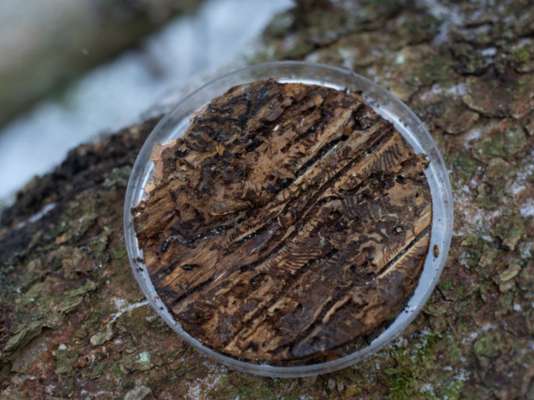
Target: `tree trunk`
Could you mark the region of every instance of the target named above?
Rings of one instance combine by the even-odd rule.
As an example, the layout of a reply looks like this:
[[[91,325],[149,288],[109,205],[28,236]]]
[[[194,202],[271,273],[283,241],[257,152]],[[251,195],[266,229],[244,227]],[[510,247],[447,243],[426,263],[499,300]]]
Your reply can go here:
[[[424,121],[444,154],[451,172],[455,198],[455,232],[448,262],[439,284],[426,307],[399,340],[361,364],[327,376],[301,381],[260,378],[234,372],[210,361],[180,341],[148,307],[130,272],[122,237],[122,203],[127,179],[137,152],[158,118],[125,129],[95,144],[77,147],[54,172],[31,182],[18,196],[16,204],[4,211],[0,228],[0,397],[8,399],[30,398],[225,399],[405,399],[516,399],[534,399],[534,352],[531,338],[534,333],[534,103],[534,9],[525,1],[501,1],[491,6],[465,1],[376,2],[300,1],[297,8],[275,18],[265,34],[263,44],[254,60],[295,58],[346,66],[386,87],[412,107]]]
[[[199,4],[199,0],[158,0],[154,1],[60,0],[3,0],[0,5],[0,105],[0,126],[50,92],[58,89],[91,68],[114,56],[121,51],[137,44],[149,33],[159,28],[162,24],[179,13],[189,11]]]

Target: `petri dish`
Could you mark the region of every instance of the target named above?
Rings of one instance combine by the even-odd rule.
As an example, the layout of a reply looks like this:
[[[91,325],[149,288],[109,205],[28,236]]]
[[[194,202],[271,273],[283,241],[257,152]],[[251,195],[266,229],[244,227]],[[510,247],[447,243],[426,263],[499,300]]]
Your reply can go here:
[[[156,313],[185,341],[202,353],[235,370],[262,376],[289,378],[318,375],[342,369],[364,360],[397,338],[421,311],[436,285],[446,262],[452,236],[453,222],[453,198],[447,170],[441,153],[424,125],[410,109],[393,95],[367,79],[349,70],[332,66],[293,61],[282,61],[249,66],[216,78],[183,98],[172,111],[160,121],[144,143],[136,160],[129,180],[125,198],[123,223],[125,242],[133,274],[145,296]],[[156,146],[167,144],[183,136],[189,126],[195,114],[214,99],[222,95],[233,87],[267,79],[283,83],[296,83],[321,86],[341,91],[359,92],[365,103],[383,118],[391,123],[416,154],[423,154],[429,163],[424,172],[431,195],[432,213],[428,251],[415,288],[402,311],[366,345],[332,360],[310,363],[282,365],[249,361],[222,353],[210,347],[186,331],[161,298],[144,263],[143,253],[137,240],[132,211],[146,196],[146,188],[154,173],[154,163],[151,158]]]

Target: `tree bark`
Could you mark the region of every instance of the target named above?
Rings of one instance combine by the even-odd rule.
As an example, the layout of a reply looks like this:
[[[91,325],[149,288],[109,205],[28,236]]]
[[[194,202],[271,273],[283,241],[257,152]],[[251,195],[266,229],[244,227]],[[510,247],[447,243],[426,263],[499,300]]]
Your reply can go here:
[[[147,198],[132,210],[139,245],[143,252],[144,263],[162,299],[185,330],[211,348],[238,358],[260,363],[303,365],[341,357],[353,351],[381,331],[384,326],[401,311],[415,286],[428,250],[432,212],[430,191],[423,171],[427,165],[426,159],[416,155],[390,123],[382,119],[366,105],[360,95],[317,86],[261,80],[253,84],[237,86],[214,100],[196,115],[182,138],[159,149],[154,155],[154,178],[147,186]]]
[[[534,399],[534,352],[531,339],[534,331],[534,74],[534,9],[525,1],[506,1],[491,6],[467,1],[374,2],[300,1],[297,8],[274,18],[253,61],[269,59],[303,59],[349,67],[383,85],[411,106],[426,124],[445,155],[453,183],[455,200],[455,232],[447,265],[431,300],[401,338],[365,362],[331,375],[299,381],[260,378],[234,372],[209,361],[183,343],[151,312],[131,275],[123,243],[121,219],[124,190],[135,155],[158,118],[127,128],[97,143],[77,147],[55,171],[31,182],[19,194],[14,205],[3,212],[0,230],[0,398],[13,399],[25,398],[230,399],[338,399],[455,399]]]

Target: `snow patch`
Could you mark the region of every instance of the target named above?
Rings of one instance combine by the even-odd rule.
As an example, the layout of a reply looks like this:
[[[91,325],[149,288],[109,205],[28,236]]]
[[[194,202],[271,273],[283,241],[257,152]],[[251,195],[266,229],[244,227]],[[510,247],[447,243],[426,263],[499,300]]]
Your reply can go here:
[[[486,231],[493,222],[502,215],[502,210],[500,209],[489,211],[479,208],[473,200],[474,192],[469,186],[464,185],[455,192],[455,204],[458,211],[458,215],[462,217],[464,222],[458,230],[453,233],[456,236],[464,236],[471,233],[476,230],[482,232]],[[484,237],[482,238],[489,241],[492,239],[488,237]]]
[[[480,129],[478,128],[474,128],[472,129],[466,133],[464,137],[466,141],[465,143],[465,147],[467,147],[471,144],[470,143],[476,140],[480,139],[482,133]]]
[[[520,208],[520,214],[524,217],[530,217],[534,216],[534,199],[528,199]]]
[[[460,369],[458,373],[454,376],[454,379],[457,381],[464,382],[468,380],[469,376],[469,371],[463,370],[465,369]]]
[[[396,57],[395,60],[395,64],[401,65],[405,63],[405,56],[403,52],[399,52]]]
[[[529,155],[523,160],[524,164],[517,174],[515,179],[508,189],[508,192],[515,196],[525,190],[527,186],[529,178],[534,175],[534,151],[531,151]],[[527,209],[524,211],[529,212],[529,210]]]
[[[199,383],[192,385],[189,389],[187,393],[187,397],[192,400],[199,400],[200,398],[201,389]]]
[[[120,317],[124,314],[138,308],[148,305],[148,300],[144,300],[136,303],[131,304],[127,304],[124,300],[120,299],[118,299],[124,301],[122,302],[118,302],[123,305],[119,308],[117,312],[113,314],[110,323],[114,322]],[[117,303],[114,304],[117,306]],[[114,301],[116,300],[115,298]]]
[[[439,28],[438,32],[433,41],[433,45],[439,45],[448,41],[449,33],[452,26],[460,26],[463,22],[463,17],[457,6],[444,5],[438,0],[419,0],[418,3],[427,9],[432,16],[442,21],[441,25]]]
[[[220,372],[208,374],[205,378],[201,379],[197,379],[193,385],[189,389],[185,397],[190,400],[200,400],[206,398],[206,394],[208,393],[218,385],[221,379],[222,375]]]
[[[446,93],[454,96],[461,97],[465,95],[467,93],[466,86],[463,82],[458,84],[454,85],[446,89]]]
[[[465,337],[464,337],[462,341],[465,345],[471,343],[477,339],[480,335],[481,334],[495,329],[497,327],[493,324],[491,323],[487,323],[483,325],[479,328],[479,329],[470,333]]]
[[[127,303],[125,299],[114,297],[113,300],[115,306],[118,311],[119,311],[123,308],[124,308]]]
[[[483,49],[481,52],[482,56],[487,57],[485,58],[490,58],[496,55],[497,51],[496,47],[490,47]]]
[[[434,388],[432,384],[426,383],[422,385],[420,389],[420,392],[425,393],[434,394]]]
[[[352,69],[356,56],[355,52],[353,49],[347,48],[339,48],[338,51],[339,54],[342,59],[342,65],[347,68]]]
[[[104,130],[115,130],[136,121],[147,108],[156,103],[168,92],[186,86],[200,74],[212,74],[220,68],[252,51],[260,33],[275,14],[290,7],[293,3],[288,0],[210,0],[203,3],[195,13],[179,17],[148,38],[138,49],[125,52],[110,62],[92,70],[67,89],[63,100],[48,99],[0,129],[0,199],[6,199],[34,175],[44,173],[57,164],[64,158],[68,150],[93,138],[95,134]]]
[[[25,221],[21,222],[16,225],[15,229],[19,229],[29,224],[35,223],[41,219],[50,212],[56,207],[56,203],[51,203],[47,204],[43,207],[36,213],[31,216]]]

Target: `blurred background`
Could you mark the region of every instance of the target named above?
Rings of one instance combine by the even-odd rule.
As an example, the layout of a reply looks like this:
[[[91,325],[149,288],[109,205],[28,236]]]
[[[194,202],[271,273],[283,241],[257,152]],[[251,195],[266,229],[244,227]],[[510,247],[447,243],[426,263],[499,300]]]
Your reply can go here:
[[[290,0],[8,0],[0,0],[0,207],[11,202],[16,191],[35,175],[45,173],[60,162],[71,148],[100,134],[113,131],[137,120],[155,104],[165,102],[169,94],[194,88],[210,75],[243,63],[259,35],[273,15],[290,7]]]

